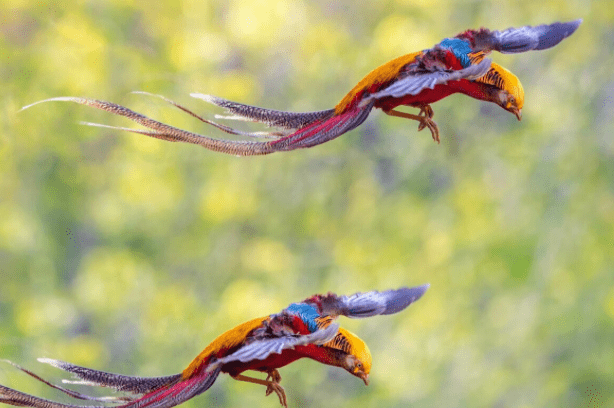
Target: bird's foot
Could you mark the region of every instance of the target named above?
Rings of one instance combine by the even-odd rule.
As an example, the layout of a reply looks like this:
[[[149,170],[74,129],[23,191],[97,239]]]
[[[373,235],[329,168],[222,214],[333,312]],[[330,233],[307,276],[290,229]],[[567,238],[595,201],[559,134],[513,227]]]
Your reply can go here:
[[[439,130],[437,124],[430,118],[426,116],[420,120],[420,124],[418,128],[418,131],[420,131],[424,129],[424,128],[428,128],[431,132],[433,140],[437,142],[438,143],[440,143]]]
[[[274,369],[267,373],[267,377],[265,381],[268,383],[265,395],[268,396],[274,392],[277,394],[280,399],[281,406],[287,407],[287,402],[285,392],[283,387],[279,384],[282,378],[278,370]]]
[[[279,398],[281,405],[285,408],[287,408],[287,400],[284,389],[278,382],[281,378],[277,370],[273,370],[267,374],[270,376],[265,380],[260,379],[246,376],[240,374],[232,376],[235,380],[253,383],[263,385],[267,387],[266,396],[270,395],[271,393],[275,392]],[[269,381],[269,377],[273,378],[273,381]]]
[[[275,382],[271,382],[267,385],[266,396],[267,396],[275,392],[280,400],[280,404],[285,408],[287,408],[287,400],[286,395],[284,389],[279,383]]]
[[[433,140],[435,140],[438,144],[440,141],[439,134],[439,130],[437,124],[432,120],[433,112],[432,108],[428,105],[424,105],[421,109],[420,115],[417,115],[404,112],[397,111],[393,109],[385,110],[383,111],[389,115],[418,121],[420,123],[418,129],[419,131],[425,128],[429,128],[431,132]]]
[[[420,108],[420,112],[418,116],[423,117],[430,119],[434,116],[434,112],[430,105],[425,105]],[[419,126],[418,131],[422,130],[427,126],[425,122],[421,122]]]
[[[280,383],[282,378],[278,370],[274,369],[270,371],[269,370],[266,380],[267,382],[279,384]],[[266,396],[270,395],[273,391],[273,389],[269,386],[267,387]]]

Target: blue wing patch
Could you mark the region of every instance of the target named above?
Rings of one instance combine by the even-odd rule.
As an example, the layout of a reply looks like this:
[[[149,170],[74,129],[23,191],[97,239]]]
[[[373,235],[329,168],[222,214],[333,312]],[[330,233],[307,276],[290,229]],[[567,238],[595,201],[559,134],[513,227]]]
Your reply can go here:
[[[318,325],[315,318],[321,317],[315,307],[304,303],[293,303],[286,308],[287,311],[297,315],[304,321],[308,328],[312,333],[318,330]]]
[[[446,38],[438,44],[442,47],[450,49],[454,55],[458,58],[463,68],[468,68],[471,64],[468,54],[472,52],[470,45],[465,41],[457,38]]]

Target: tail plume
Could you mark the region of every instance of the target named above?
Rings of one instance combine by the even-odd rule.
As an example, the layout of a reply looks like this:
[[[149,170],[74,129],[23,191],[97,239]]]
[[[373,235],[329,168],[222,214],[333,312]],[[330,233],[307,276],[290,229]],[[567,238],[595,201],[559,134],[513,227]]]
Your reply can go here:
[[[298,113],[273,110],[238,103],[214,96],[195,93],[192,93],[192,97],[198,98],[215,105],[224,108],[230,113],[237,115],[228,117],[218,116],[225,119],[245,120],[265,124],[269,126],[295,130],[303,127],[315,121],[331,117],[334,113],[334,109],[319,111]]]
[[[170,387],[166,387],[155,390],[132,402],[122,405],[116,408],[169,408],[180,404],[208,390],[213,384],[221,371],[221,367],[218,367],[211,371],[201,370],[191,377],[184,379]]]
[[[55,101],[69,101],[103,110],[116,115],[123,116],[149,129],[139,129],[110,126],[92,123],[84,123],[88,125],[132,132],[169,141],[196,144],[213,151],[239,156],[265,155],[279,151],[286,151],[318,145],[333,139],[357,127],[366,119],[373,107],[373,102],[362,106],[358,106],[336,115],[333,109],[321,111],[298,113],[272,110],[246,105],[207,95],[191,94],[195,97],[224,108],[234,116],[221,118],[251,121],[283,129],[286,131],[258,132],[245,132],[208,120],[179,104],[161,96],[155,95],[192,116],[229,134],[253,137],[264,137],[274,139],[269,141],[232,140],[212,138],[180,129],[154,120],[120,105],[105,101],[76,97],[60,97],[48,99],[26,106],[22,110],[42,102]]]
[[[74,374],[80,381],[66,380],[62,382],[73,384],[82,384],[96,386],[109,387],[119,391],[124,391],[136,394],[144,394],[152,391],[164,386],[175,383],[181,379],[181,374],[161,377],[140,377],[115,374],[79,366],[69,363],[57,360],[45,358],[39,358],[38,361],[49,364],[55,367]]]
[[[66,383],[81,384],[114,388],[116,390],[128,392],[134,394],[133,396],[94,397],[82,394],[53,384],[43,379],[37,375],[13,363],[9,363],[36,379],[76,399],[116,403],[112,405],[92,405],[86,406],[60,403],[40,398],[0,385],[0,403],[18,406],[38,408],[107,408],[111,406],[115,408],[168,408],[178,405],[210,388],[215,381],[220,372],[220,368],[209,371],[203,369],[196,372],[188,378],[184,378],[179,374],[163,377],[133,377],[94,370],[64,362],[50,359],[40,359],[40,361],[72,373],[80,380],[76,381],[63,381]]]
[[[25,407],[48,408],[86,408],[89,406],[83,406],[68,404],[64,404],[40,398],[0,385],[0,403],[17,406]]]
[[[326,142],[332,140],[362,124],[367,118],[375,103],[373,101],[365,106],[353,108],[342,113],[329,118],[315,121],[299,129],[293,133],[277,140],[270,142],[277,150],[293,150],[299,148],[306,148],[315,146]]]

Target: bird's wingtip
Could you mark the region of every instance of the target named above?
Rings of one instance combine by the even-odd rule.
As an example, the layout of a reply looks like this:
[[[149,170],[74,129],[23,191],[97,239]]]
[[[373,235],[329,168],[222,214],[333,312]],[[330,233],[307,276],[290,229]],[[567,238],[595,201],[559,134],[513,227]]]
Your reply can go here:
[[[573,31],[575,32],[583,22],[583,21],[582,17],[571,22],[572,23]]]
[[[571,32],[570,34],[576,31],[577,29],[583,21],[583,19],[582,18],[578,18],[580,19],[573,20],[563,24],[567,25],[571,30]]]
[[[413,303],[419,300],[431,285],[427,283],[423,285],[414,287],[404,287],[394,290],[383,292],[384,294],[386,304],[384,309],[379,311],[377,314],[383,314],[385,315],[397,313],[405,309]]]
[[[430,285],[430,283],[428,283],[412,288],[412,289],[414,292],[415,300],[417,300],[424,295],[425,292],[429,289]]]
[[[417,301],[423,296],[430,286],[430,284],[428,283],[419,286],[407,288],[400,289],[400,292],[407,301],[409,301],[408,305]]]

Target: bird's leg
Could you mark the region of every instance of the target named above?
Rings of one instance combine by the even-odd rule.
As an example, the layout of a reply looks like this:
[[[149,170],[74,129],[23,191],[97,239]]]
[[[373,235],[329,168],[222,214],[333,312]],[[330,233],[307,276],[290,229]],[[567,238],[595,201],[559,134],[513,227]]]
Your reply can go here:
[[[431,118],[434,116],[434,112],[431,106],[429,105],[423,105],[425,106],[421,106],[420,116],[421,115],[423,115],[429,118]]]
[[[270,381],[274,383],[279,384],[280,383],[282,378],[278,370],[274,369],[270,370],[272,371],[268,371],[268,375],[267,376],[266,381]],[[267,386],[266,396],[270,395],[274,390],[272,386]]]
[[[278,382],[248,377],[240,374],[232,377],[236,380],[248,382],[262,385],[267,386],[267,395],[271,394],[271,392],[275,392],[279,398],[281,404],[284,408],[288,408],[287,404],[287,400],[284,389]],[[275,374],[269,373],[269,377],[270,376]],[[276,374],[279,375],[279,373]],[[281,376],[278,377],[281,378]]]
[[[432,138],[438,143],[440,142],[439,134],[439,130],[437,125],[431,118],[433,114],[432,108],[427,105],[421,109],[421,113],[424,112],[424,116],[420,115],[416,115],[398,111],[392,109],[383,111],[389,115],[403,118],[415,120],[420,122],[418,131],[424,129],[424,127],[428,127],[432,134]]]

